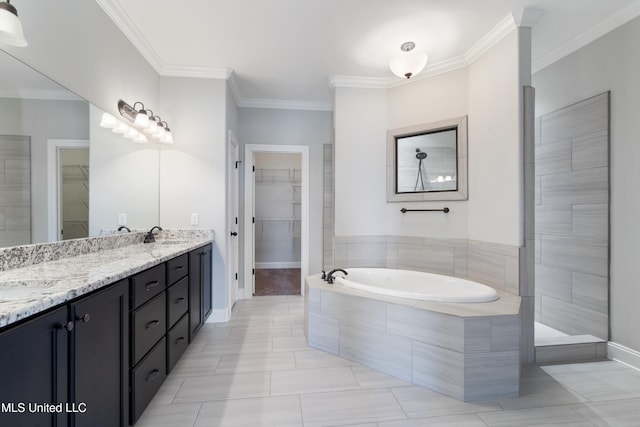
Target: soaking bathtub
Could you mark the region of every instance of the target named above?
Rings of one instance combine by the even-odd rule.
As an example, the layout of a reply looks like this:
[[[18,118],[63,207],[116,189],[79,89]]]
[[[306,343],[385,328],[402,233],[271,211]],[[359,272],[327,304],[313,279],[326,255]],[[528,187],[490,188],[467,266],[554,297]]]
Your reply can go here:
[[[426,387],[463,401],[492,400],[518,396],[520,364],[520,297],[476,282],[435,274],[401,270],[370,268],[346,268],[348,275],[342,279],[342,273],[336,272],[334,284],[326,283],[318,274],[305,278],[305,330],[308,346],[345,358],[420,386]]]
[[[337,273],[335,283],[351,288],[383,295],[427,301],[472,303],[496,301],[499,297],[495,289],[483,284],[464,279],[438,274],[414,271],[380,268],[349,268],[347,276],[337,276],[343,273]]]

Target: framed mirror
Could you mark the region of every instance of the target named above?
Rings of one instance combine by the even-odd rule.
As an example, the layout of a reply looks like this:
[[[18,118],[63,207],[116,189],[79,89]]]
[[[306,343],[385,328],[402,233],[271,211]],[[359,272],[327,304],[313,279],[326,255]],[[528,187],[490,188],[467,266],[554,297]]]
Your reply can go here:
[[[464,200],[468,199],[467,186],[467,117],[463,116],[448,120],[389,130],[387,134],[387,202],[455,200]]]

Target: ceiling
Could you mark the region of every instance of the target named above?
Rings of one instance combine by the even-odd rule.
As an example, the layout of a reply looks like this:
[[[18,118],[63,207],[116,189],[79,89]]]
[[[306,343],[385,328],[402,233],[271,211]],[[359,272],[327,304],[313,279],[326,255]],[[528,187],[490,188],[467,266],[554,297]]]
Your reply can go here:
[[[401,84],[402,80],[393,76],[387,65],[404,41],[413,41],[430,56],[424,76],[465,66],[514,27],[513,15],[520,17],[524,8],[534,8],[544,11],[533,26],[532,54],[534,71],[551,63],[640,14],[640,0],[229,0],[192,0],[185,2],[170,0],[96,0],[111,18],[157,71],[162,75],[226,78],[233,72],[232,89],[240,106],[273,106],[281,108],[331,109],[332,91],[330,84],[331,78],[356,84]]]

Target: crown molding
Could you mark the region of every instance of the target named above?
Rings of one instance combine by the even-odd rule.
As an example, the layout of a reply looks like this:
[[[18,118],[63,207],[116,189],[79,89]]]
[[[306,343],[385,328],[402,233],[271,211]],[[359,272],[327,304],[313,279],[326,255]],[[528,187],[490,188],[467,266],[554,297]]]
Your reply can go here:
[[[241,102],[237,103],[239,108],[254,108],[277,109],[297,110],[318,111],[333,111],[333,107],[331,103],[311,101],[287,100],[255,98],[243,98]]]
[[[117,0],[95,0],[99,5],[111,19],[125,36],[142,55],[155,71],[160,75],[164,65],[160,57],[133,22],[124,11]]]
[[[390,78],[350,76],[340,75],[329,77],[329,84],[331,88],[345,87],[352,88],[382,89],[387,89],[390,79]]]
[[[159,71],[159,75],[170,77],[183,77],[196,78],[219,79],[225,80],[229,79],[233,72],[233,70],[229,68],[203,67],[195,66],[164,65],[163,65]]]
[[[516,25],[513,14],[510,14],[505,17],[495,26],[469,49],[463,55],[468,66],[489,50],[516,28]]]
[[[599,24],[562,45],[556,49],[532,61],[532,74],[537,72],[543,69],[565,57],[575,52],[581,48],[634,19],[640,15],[640,1],[629,5]]]

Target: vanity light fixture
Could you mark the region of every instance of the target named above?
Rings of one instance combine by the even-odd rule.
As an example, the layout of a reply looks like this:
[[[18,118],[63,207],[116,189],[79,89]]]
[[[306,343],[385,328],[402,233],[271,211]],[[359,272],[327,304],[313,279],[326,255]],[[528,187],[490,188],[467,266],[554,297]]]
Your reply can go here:
[[[132,124],[131,130],[125,137],[132,139],[136,142],[144,143],[149,142],[146,135],[162,143],[173,144],[173,137],[166,121],[164,121],[158,116],[153,115],[152,110],[146,108],[142,102],[136,102],[133,107],[122,100],[118,101],[118,110],[123,117]],[[135,109],[139,105],[140,110]],[[116,133],[116,127],[112,130]]]
[[[0,2],[0,43],[2,43],[18,47],[24,47],[28,45],[23,33],[22,25],[18,17],[17,10],[14,6],[10,4],[10,0]]]
[[[402,52],[391,60],[389,65],[392,72],[399,77],[408,79],[413,76],[421,72],[427,64],[428,56],[423,52],[415,50],[415,43],[410,41],[402,44],[400,48]]]

